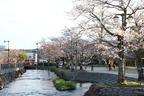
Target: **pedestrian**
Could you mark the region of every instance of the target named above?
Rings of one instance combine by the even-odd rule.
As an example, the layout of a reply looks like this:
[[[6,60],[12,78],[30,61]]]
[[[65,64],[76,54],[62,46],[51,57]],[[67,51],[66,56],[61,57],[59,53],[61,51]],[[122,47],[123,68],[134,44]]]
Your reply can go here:
[[[116,64],[113,65],[115,71],[116,68]]]
[[[85,63],[85,69],[87,69],[87,65]]]
[[[111,69],[111,64],[110,63],[108,64],[109,70],[110,72]]]

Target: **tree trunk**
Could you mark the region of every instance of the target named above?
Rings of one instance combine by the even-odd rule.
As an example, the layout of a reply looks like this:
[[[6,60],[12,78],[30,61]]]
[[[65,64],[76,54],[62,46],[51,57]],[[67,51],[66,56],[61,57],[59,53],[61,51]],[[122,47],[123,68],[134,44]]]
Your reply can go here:
[[[140,57],[138,60],[137,58],[137,66],[138,78],[137,80],[139,81],[144,80],[143,72],[142,63],[141,65],[142,61]]]
[[[124,46],[123,48],[124,44],[124,35],[123,35],[126,30],[126,23],[127,25],[126,20],[127,10],[125,7],[123,11],[125,13],[119,15],[122,16],[122,30],[123,32],[121,37],[119,34],[118,38],[119,44],[118,42],[118,47],[120,51],[119,54],[119,56],[121,60],[118,61],[120,61],[119,64],[119,72],[118,76],[119,74],[118,79],[118,83],[126,81],[125,80],[125,61],[124,50]]]
[[[143,71],[142,67],[137,69],[138,73],[138,79],[137,80],[139,81],[144,80]]]
[[[123,57],[122,60],[119,60],[119,65],[118,78],[118,83],[126,81],[125,80],[125,63],[124,65],[125,59]]]
[[[71,54],[70,59],[71,71],[74,71],[73,59],[72,55]]]
[[[123,38],[124,37],[120,36],[118,38],[119,43],[118,46],[119,50],[121,50],[119,53],[120,61],[119,59],[119,64],[118,77],[118,83],[126,81],[125,80],[125,58],[124,53],[123,42]]]

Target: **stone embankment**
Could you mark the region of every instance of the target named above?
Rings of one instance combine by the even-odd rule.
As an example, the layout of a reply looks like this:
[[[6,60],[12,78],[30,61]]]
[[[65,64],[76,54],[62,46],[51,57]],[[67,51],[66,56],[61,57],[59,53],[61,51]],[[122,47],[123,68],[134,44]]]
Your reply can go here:
[[[21,69],[23,70],[20,70],[8,73],[0,75],[0,90],[4,88],[2,87],[6,84],[7,84],[16,78],[21,76],[22,74],[26,72],[25,69]]]
[[[85,94],[84,96],[144,96],[144,88],[136,87],[111,87],[103,85],[95,84],[93,84]]]
[[[91,86],[85,94],[85,96],[144,96],[144,88],[138,87],[111,87],[106,84],[108,84],[117,82],[118,76],[113,74],[102,73],[80,72],[65,72],[66,77],[70,80],[72,81],[85,82],[92,82],[96,84],[91,85]],[[134,78],[126,77],[125,79],[128,81],[136,81],[136,79]]]
[[[117,82],[118,78],[118,76],[113,74],[101,73],[95,73],[82,71],[80,72],[65,72],[65,76],[69,79],[68,80],[72,81],[85,82],[92,82],[102,84],[107,84]],[[136,79],[134,78],[126,77],[126,80],[129,81],[136,81]]]

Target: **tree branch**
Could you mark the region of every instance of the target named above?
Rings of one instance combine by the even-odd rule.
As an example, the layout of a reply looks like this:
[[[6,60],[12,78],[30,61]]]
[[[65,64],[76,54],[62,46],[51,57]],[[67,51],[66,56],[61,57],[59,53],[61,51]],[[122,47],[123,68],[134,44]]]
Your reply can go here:
[[[123,11],[123,8],[121,6],[115,5],[112,4],[107,2],[108,1],[103,2],[105,1],[99,1],[105,4],[109,5],[113,7],[122,9]]]
[[[138,7],[133,10],[132,8],[130,8],[132,11],[132,13],[130,13],[131,15],[134,14],[139,10],[143,10],[144,8],[144,7]]]
[[[129,5],[131,1],[132,0],[129,0],[127,5],[126,8],[126,10]]]
[[[91,11],[90,11],[94,18],[95,18],[99,21],[102,26],[100,27],[103,27],[107,33],[108,33],[113,36],[118,36],[118,34],[115,34],[109,31],[101,21],[100,18],[99,19],[97,15],[96,15]]]
[[[104,42],[115,48],[119,47],[112,44],[112,43],[106,40],[102,40],[102,42]]]

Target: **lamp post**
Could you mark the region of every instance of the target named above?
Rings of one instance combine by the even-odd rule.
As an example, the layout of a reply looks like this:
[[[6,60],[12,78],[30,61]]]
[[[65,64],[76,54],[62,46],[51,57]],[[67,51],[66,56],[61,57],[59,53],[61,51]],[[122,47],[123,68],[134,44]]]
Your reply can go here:
[[[36,43],[37,47],[37,61],[36,59],[38,65],[38,57],[39,59],[38,54],[38,44],[40,43]]]
[[[119,63],[120,63],[119,66],[119,70],[118,73],[119,71],[118,76],[119,74],[118,78],[118,82],[124,82],[125,80],[125,63],[124,48],[124,38],[123,33],[121,34],[123,35],[118,35],[118,39],[117,37],[118,43],[118,48],[120,51],[118,54],[121,59]],[[126,23],[127,25],[126,19],[129,19],[128,20],[129,22],[132,21],[133,16],[132,18],[131,14],[128,14],[126,12],[126,11],[125,9],[123,14],[116,14],[114,18],[114,22],[118,22],[119,17],[117,16],[121,16],[122,18],[122,32],[123,32],[127,31],[126,30]],[[127,17],[127,15],[128,15],[128,18]]]
[[[9,54],[9,42],[11,41],[7,40],[9,41],[5,41],[3,42],[8,42],[8,65],[9,63],[9,57],[10,59]]]

